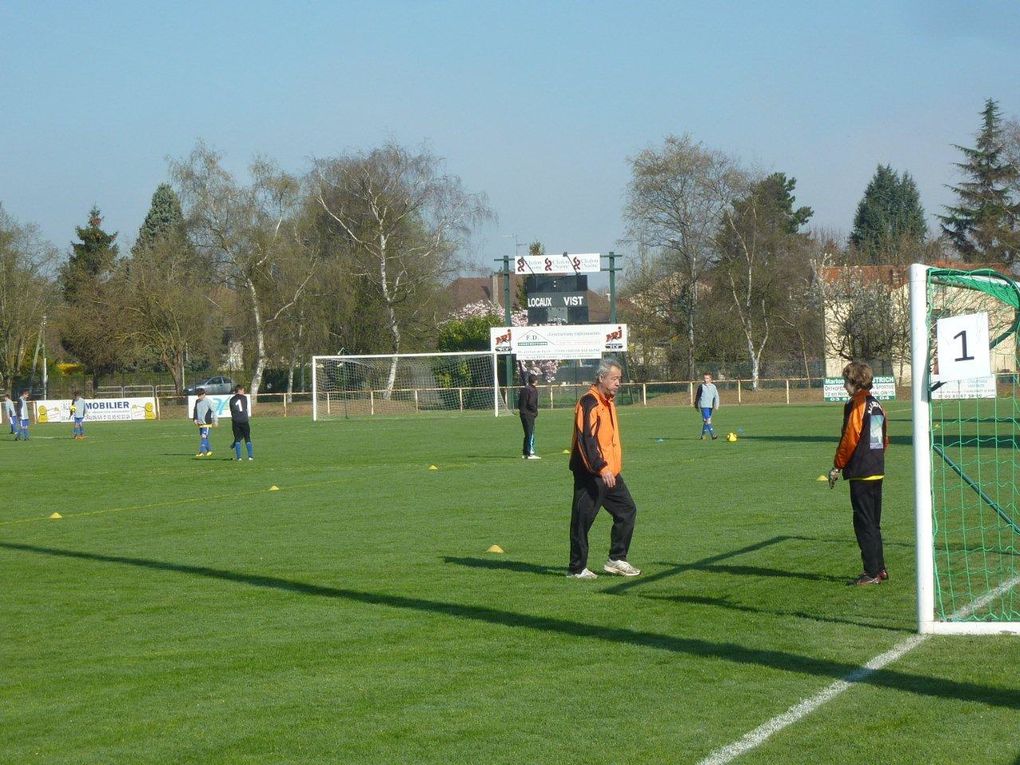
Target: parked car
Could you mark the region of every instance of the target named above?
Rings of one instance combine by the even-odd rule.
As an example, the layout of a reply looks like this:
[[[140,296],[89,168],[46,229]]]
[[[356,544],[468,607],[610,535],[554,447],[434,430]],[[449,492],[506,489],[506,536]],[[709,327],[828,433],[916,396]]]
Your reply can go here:
[[[186,395],[196,395],[199,388],[203,388],[207,394],[226,394],[232,392],[235,384],[231,378],[222,376],[215,376],[207,379],[185,389]]]

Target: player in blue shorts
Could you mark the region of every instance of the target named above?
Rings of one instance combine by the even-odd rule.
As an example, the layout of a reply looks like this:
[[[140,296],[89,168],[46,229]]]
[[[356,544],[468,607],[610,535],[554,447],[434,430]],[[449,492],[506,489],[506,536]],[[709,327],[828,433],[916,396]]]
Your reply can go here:
[[[72,437],[76,440],[84,440],[85,438],[83,421],[86,413],[86,403],[80,392],[76,390],[73,392],[70,412],[73,420]]]
[[[195,457],[212,457],[212,451],[209,440],[210,426],[217,425],[217,416],[211,401],[206,396],[205,388],[198,388],[193,415],[194,422],[199,428],[200,442],[199,451]]]
[[[18,423],[18,428],[15,440],[21,440],[25,441],[29,440],[29,427],[30,423],[29,404],[29,390],[23,390],[20,395],[16,404],[16,412]]]
[[[718,438],[712,424],[712,415],[714,410],[720,408],[720,398],[718,390],[712,381],[712,374],[704,373],[703,380],[696,392],[694,404],[695,408],[700,410],[703,421],[703,426],[700,438],[704,440],[707,433],[714,440]]]

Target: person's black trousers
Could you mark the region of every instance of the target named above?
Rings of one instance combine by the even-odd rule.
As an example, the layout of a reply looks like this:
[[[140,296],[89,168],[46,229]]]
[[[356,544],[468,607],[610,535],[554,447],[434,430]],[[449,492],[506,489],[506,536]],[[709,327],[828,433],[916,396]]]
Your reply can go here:
[[[523,456],[528,456],[535,453],[535,427],[536,417],[521,414],[520,417],[524,431],[523,448]]]
[[[570,552],[569,573],[577,573],[586,568],[589,548],[588,535],[600,508],[604,507],[613,518],[610,543],[609,558],[615,560],[626,560],[635,524],[636,506],[621,474],[616,477],[616,485],[609,490],[601,478],[587,473],[574,472],[573,500],[570,524]]]
[[[853,525],[860,550],[865,573],[876,578],[885,567],[883,548],[880,526],[882,507],[882,480],[849,480],[849,486],[851,503],[853,511]]]

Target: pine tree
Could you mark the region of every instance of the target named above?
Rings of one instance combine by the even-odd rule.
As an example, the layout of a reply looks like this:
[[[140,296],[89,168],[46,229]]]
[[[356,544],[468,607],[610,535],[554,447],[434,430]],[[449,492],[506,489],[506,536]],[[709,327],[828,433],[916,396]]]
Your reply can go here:
[[[164,183],[158,186],[153,195],[148,214],[139,230],[138,237],[134,246],[135,251],[151,246],[158,241],[179,233],[183,225],[183,215],[180,201],[177,195],[168,184]]]
[[[126,350],[116,341],[122,307],[121,296],[113,279],[117,266],[118,246],[114,243],[117,233],[108,234],[101,228],[102,218],[98,207],[92,207],[88,226],[75,228],[80,242],[72,244],[72,253],[60,271],[60,283],[65,300],[59,324],[63,346],[92,372],[96,381],[101,374],[111,372],[122,360]]]
[[[944,234],[968,262],[1000,262],[1011,266],[1020,261],[1020,204],[1010,189],[1016,188],[1020,170],[1008,161],[1005,152],[1005,138],[1002,121],[997,102],[989,97],[982,113],[983,123],[974,148],[955,145],[964,155],[964,161],[955,164],[967,178],[957,186],[949,186],[958,196],[958,205],[946,207],[947,214],[940,217]]]
[[[851,243],[863,255],[865,260],[874,263],[896,262],[896,254],[906,246],[923,244],[927,233],[925,215],[915,183],[909,173],[898,174],[888,165],[880,165],[865,191],[856,213],[850,238]]]
[[[99,208],[94,206],[90,212],[88,227],[75,227],[80,242],[72,244],[72,252],[67,263],[61,268],[60,281],[64,297],[67,302],[75,302],[79,292],[83,288],[89,289],[96,282],[109,275],[114,269],[118,253],[118,247],[114,242],[118,233],[108,234],[101,227],[102,219]]]

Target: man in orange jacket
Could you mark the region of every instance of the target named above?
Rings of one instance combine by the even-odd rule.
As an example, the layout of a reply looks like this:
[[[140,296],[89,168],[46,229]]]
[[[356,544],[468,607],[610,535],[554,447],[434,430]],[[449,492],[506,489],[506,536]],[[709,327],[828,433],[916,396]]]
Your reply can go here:
[[[880,403],[871,395],[874,374],[869,364],[854,362],[846,365],[843,371],[844,387],[851,397],[845,406],[841,438],[835,454],[829,480],[834,480],[840,474],[849,482],[854,528],[865,571],[848,584],[859,586],[879,584],[888,579],[884,558],[880,525],[882,510],[882,487],[885,470],[884,455],[888,442],[886,418]]]
[[[641,572],[626,560],[635,524],[636,507],[622,476],[622,450],[614,400],[622,379],[622,367],[613,359],[604,359],[599,365],[596,381],[576,405],[570,467],[574,477],[574,486],[570,528],[570,558],[567,577],[585,580],[598,578],[596,574],[587,568],[588,548],[588,534],[600,508],[604,507],[613,518],[609,558],[602,568],[607,573],[626,576],[637,576]]]

